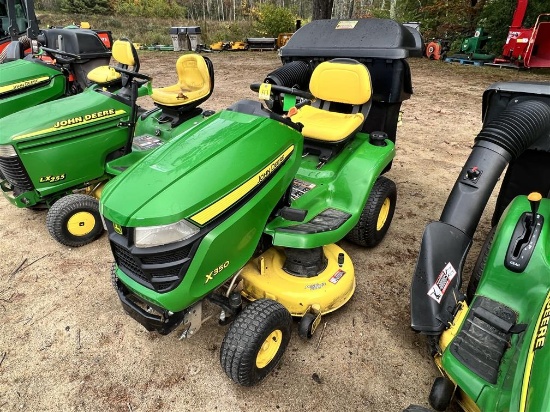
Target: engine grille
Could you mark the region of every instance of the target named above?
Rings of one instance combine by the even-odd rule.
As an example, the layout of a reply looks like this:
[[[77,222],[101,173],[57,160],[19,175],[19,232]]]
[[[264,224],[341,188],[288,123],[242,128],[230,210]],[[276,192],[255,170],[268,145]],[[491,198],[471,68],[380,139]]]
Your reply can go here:
[[[112,241],[111,243],[116,264],[129,276],[141,284],[158,292],[167,292],[177,287],[183,278],[190,259],[192,245],[187,245],[172,251],[142,255],[133,254],[129,249]]]
[[[12,157],[0,157],[0,171],[14,188],[14,192],[17,194],[22,192],[34,190],[34,187],[29,176],[26,171],[19,157],[17,155]]]

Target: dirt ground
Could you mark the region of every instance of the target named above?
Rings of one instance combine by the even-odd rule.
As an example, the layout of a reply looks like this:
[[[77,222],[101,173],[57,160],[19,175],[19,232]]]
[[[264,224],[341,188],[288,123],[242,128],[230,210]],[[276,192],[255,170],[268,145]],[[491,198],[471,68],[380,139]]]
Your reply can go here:
[[[219,365],[219,348],[227,327],[219,327],[214,315],[192,339],[179,341],[177,332],[164,337],[149,333],[124,313],[108,277],[112,259],[106,236],[94,243],[75,250],[60,245],[50,237],[45,226],[46,213],[16,209],[1,197],[0,207],[0,411],[326,411],[399,411],[411,403],[426,405],[428,393],[437,371],[427,354],[423,338],[410,330],[409,289],[423,230],[428,221],[438,219],[451,188],[481,126],[481,96],[486,87],[497,81],[520,80],[549,80],[549,75],[486,67],[464,66],[420,59],[410,59],[415,94],[402,105],[403,122],[398,131],[396,160],[388,175],[398,186],[398,204],[392,225],[382,245],[368,251],[341,241],[356,265],[357,287],[354,297],[342,309],[324,318],[326,325],[321,341],[319,329],[311,341],[302,341],[295,332],[277,370],[255,388],[241,388],[229,380]],[[203,107],[218,110],[241,98],[256,98],[247,85],[261,80],[281,63],[273,51],[209,54],[215,66],[215,92]],[[175,82],[175,52],[141,52],[142,72],[153,75],[155,87]],[[481,223],[465,272],[467,277],[488,227],[494,204],[489,204]],[[216,316],[216,307],[208,306],[206,310]]]

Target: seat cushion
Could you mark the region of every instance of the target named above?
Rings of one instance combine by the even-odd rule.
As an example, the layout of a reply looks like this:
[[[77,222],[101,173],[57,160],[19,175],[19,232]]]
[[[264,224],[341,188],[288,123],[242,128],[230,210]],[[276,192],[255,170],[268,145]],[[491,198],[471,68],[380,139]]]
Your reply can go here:
[[[154,88],[151,96],[155,103],[166,106],[176,106],[188,104],[204,98],[210,94],[211,90],[211,81],[209,71],[206,62],[202,56],[195,54],[188,54],[180,57],[176,63],[176,69],[178,76],[178,83],[167,87],[159,88]]]
[[[190,103],[200,99],[208,95],[209,91],[209,88],[205,88],[193,91],[186,88],[183,88],[178,84],[161,88],[153,88],[152,94],[151,96],[154,102],[167,106],[177,106]]]
[[[344,140],[351,135],[362,125],[364,118],[363,113],[349,114],[331,112],[309,106],[304,106],[298,110],[298,112],[292,116],[291,120],[296,123],[302,123],[304,126],[301,133],[308,138],[329,142],[338,142]]]
[[[120,80],[121,74],[117,72],[114,68],[107,66],[99,66],[90,71],[87,76],[89,80],[95,83],[103,85],[111,83]]]

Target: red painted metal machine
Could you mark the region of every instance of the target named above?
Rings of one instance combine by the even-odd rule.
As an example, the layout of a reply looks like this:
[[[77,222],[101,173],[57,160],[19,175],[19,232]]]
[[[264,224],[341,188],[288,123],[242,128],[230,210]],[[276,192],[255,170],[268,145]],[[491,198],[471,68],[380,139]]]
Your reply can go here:
[[[530,28],[521,27],[523,22],[527,8],[528,0],[518,0],[517,6],[513,16],[512,23],[509,30],[506,42],[503,48],[503,54],[494,61],[495,64],[511,63],[520,67],[531,68],[550,68],[550,13],[544,13],[539,15],[534,26]]]

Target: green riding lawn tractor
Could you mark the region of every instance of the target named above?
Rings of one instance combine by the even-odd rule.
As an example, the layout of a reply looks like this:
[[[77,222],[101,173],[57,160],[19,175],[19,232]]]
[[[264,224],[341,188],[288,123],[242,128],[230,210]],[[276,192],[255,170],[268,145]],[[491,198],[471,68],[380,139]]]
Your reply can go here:
[[[109,31],[98,32],[87,29],[71,29],[55,28],[39,30],[37,24],[32,1],[7,0],[7,16],[1,16],[2,25],[7,24],[5,33],[11,33],[11,40],[0,54],[0,106],[0,118],[32,106],[79,93],[91,84],[86,75],[98,66],[108,66],[111,56],[111,48],[112,40]],[[25,42],[17,36],[27,25]],[[16,5],[21,11],[27,18],[17,18]],[[110,87],[120,87],[120,83],[112,82]]]
[[[364,19],[356,21],[316,20],[298,30],[283,49],[283,66],[267,76],[268,82],[251,86],[269,106],[281,111],[268,110],[258,101],[243,100],[216,114],[141,160],[105,186],[100,204],[115,261],[112,270],[112,280],[125,311],[150,331],[166,334],[180,326],[183,338],[193,335],[202,324],[202,303],[205,299],[221,307],[220,323],[232,322],[221,346],[220,361],[230,379],[244,386],[257,384],[276,366],[289,342],[293,317],[300,318],[299,335],[307,339],[312,336],[323,315],[338,309],[350,299],[355,289],[354,267],[348,254],[334,243],[344,238],[364,247],[374,247],[381,241],[389,228],[396,202],[396,185],[382,174],[390,169],[394,154],[395,130],[401,101],[411,96],[411,77],[406,58],[411,54],[421,56],[421,38],[392,20]],[[283,110],[289,100],[294,107]]]
[[[47,223],[50,234],[62,244],[75,247],[91,242],[104,231],[100,220],[98,199],[106,181],[125,170],[135,161],[173,137],[192,127],[204,119],[205,115],[199,105],[211,95],[215,83],[211,61],[197,54],[189,54],[179,57],[176,66],[179,77],[177,85],[150,90],[150,77],[139,73],[139,59],[132,42],[117,39],[112,48],[113,58],[119,63],[117,67],[101,66],[88,73],[94,84],[79,94],[26,109],[0,119],[0,188],[7,199],[15,206],[25,208],[48,208]],[[147,112],[136,105],[137,95],[150,94],[157,106]],[[108,88],[112,81],[120,83],[118,88]]]
[[[413,330],[427,335],[430,349],[443,376],[435,380],[429,399],[432,407],[441,411],[449,406],[453,397],[465,411],[550,411],[550,347],[548,336],[550,310],[550,83],[495,83],[485,91],[483,98],[484,125],[447,201],[440,220],[429,224],[425,230],[411,289],[411,316]],[[478,257],[465,294],[460,291],[463,265],[485,205],[506,165],[507,169],[499,191],[490,231]],[[426,410],[417,406],[410,406],[408,412]]]

